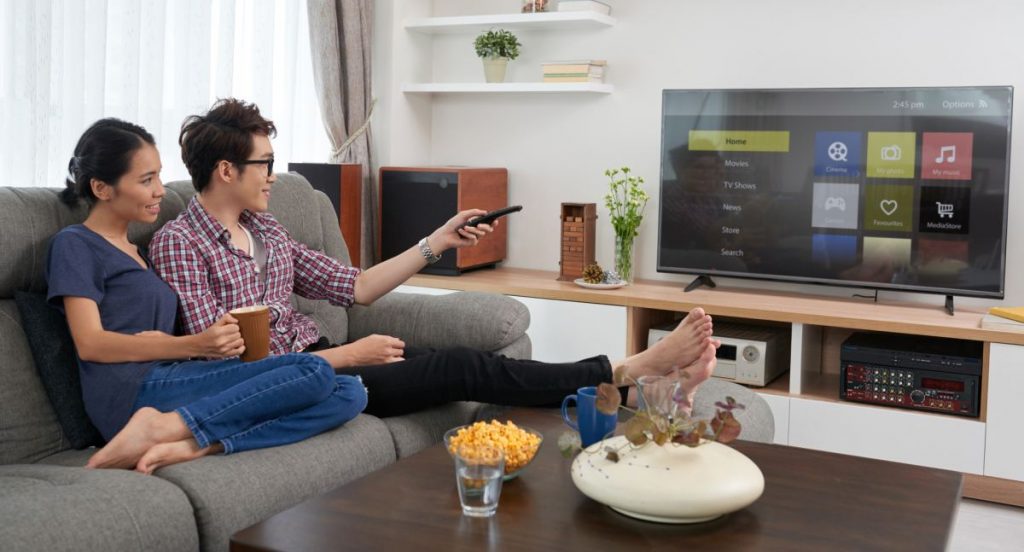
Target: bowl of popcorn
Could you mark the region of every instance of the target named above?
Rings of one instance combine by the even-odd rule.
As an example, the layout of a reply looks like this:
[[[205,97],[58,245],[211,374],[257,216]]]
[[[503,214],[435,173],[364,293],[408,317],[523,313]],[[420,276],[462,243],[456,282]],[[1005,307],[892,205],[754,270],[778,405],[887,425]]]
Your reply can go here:
[[[503,422],[492,420],[488,422],[479,421],[472,424],[453,428],[444,433],[444,443],[449,453],[453,455],[461,445],[487,445],[501,448],[505,455],[505,481],[515,478],[534,458],[542,443],[544,437],[538,432],[529,428],[518,426],[511,421]]]

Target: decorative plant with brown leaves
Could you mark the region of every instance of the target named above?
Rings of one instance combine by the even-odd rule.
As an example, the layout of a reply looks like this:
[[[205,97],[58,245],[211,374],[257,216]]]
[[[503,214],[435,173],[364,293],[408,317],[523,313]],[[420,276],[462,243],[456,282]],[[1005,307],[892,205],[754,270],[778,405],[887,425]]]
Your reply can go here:
[[[627,441],[626,447],[639,447],[652,443],[659,446],[669,445],[695,447],[711,442],[730,443],[739,436],[742,428],[732,411],[746,408],[730,396],[716,403],[716,414],[709,420],[695,419],[685,413],[681,408],[690,406],[688,399],[681,386],[676,385],[671,397],[672,406],[655,409],[651,400],[644,393],[643,385],[637,385],[637,390],[645,407],[634,410],[621,404],[621,395],[617,387],[610,383],[602,383],[597,388],[596,407],[603,414],[617,414],[619,409],[632,413],[632,417],[623,424],[622,432]],[[559,446],[565,456],[571,456],[580,450],[579,437],[573,431],[559,438]],[[618,461],[618,453],[624,448],[604,447],[609,460]],[[685,379],[688,375],[681,372],[676,379]]]

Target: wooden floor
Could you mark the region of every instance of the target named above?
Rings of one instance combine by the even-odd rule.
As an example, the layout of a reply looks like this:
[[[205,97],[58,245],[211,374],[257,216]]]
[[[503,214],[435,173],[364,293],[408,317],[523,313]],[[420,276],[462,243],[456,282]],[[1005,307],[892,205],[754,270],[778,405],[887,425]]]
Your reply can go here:
[[[961,503],[950,542],[949,550],[953,552],[989,552],[1018,551],[1024,548],[1024,509],[986,502],[964,499]]]

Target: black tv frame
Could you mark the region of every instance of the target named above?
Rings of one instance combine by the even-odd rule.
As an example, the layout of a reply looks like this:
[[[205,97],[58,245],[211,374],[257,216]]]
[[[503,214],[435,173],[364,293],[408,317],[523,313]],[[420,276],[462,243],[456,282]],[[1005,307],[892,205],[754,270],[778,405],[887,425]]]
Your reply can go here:
[[[659,193],[662,197],[665,180],[665,104],[667,95],[674,92],[790,92],[879,91],[952,90],[970,90],[984,88],[1007,88],[1010,93],[1010,104],[1007,116],[1007,148],[1003,197],[1001,252],[999,291],[989,292],[930,286],[920,286],[874,282],[755,273],[681,267],[667,267],[662,264],[662,226],[661,222],[662,206],[659,201],[657,272],[662,273],[685,274],[708,278],[723,277],[788,283],[811,284],[850,288],[875,290],[876,302],[878,290],[946,295],[946,310],[952,315],[952,296],[1001,299],[1005,297],[1010,170],[1010,154],[1012,147],[1013,85],[977,85],[971,86],[870,87],[786,88],[767,88],[663,89],[662,94],[659,182]]]

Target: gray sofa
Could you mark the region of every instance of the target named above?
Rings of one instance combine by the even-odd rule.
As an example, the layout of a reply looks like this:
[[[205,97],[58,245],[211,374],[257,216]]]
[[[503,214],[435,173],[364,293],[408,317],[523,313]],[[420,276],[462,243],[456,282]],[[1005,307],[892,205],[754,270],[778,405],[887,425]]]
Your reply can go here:
[[[290,446],[201,459],[161,469],[153,477],[122,470],[87,470],[82,467],[94,449],[72,450],[40,382],[12,296],[15,290],[44,291],[42,272],[48,239],[62,227],[84,220],[86,209],[71,210],[59,203],[55,189],[27,188],[0,188],[0,413],[0,548],[7,550],[137,550],[141,551],[226,550],[232,534],[295,504],[388,465],[439,440],[446,429],[476,419],[483,405],[461,402],[407,416],[385,419],[362,415],[339,428]],[[314,317],[324,335],[338,343],[376,333],[396,335],[412,345],[436,347],[463,345],[522,358],[530,357],[529,314],[523,304],[499,295],[471,293],[432,297],[392,293],[371,306],[346,310],[296,297],[299,310]],[[297,240],[347,262],[348,255],[329,201],[298,175],[280,174],[272,196],[271,210]],[[132,228],[133,242],[146,245],[157,227],[180,212],[193,194],[190,182],[169,183],[159,222],[149,227]]]

